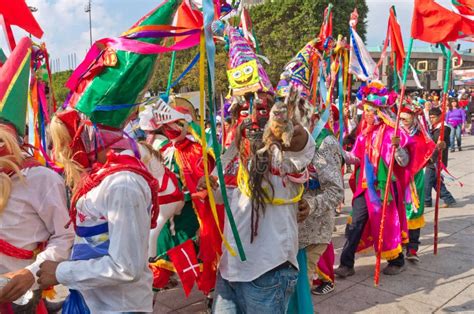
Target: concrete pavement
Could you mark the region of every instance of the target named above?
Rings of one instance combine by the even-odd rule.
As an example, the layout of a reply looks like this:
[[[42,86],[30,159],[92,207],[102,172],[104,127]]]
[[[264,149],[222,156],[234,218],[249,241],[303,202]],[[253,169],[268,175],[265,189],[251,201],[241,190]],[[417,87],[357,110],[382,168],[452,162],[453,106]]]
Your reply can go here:
[[[433,255],[433,227],[434,207],[425,208],[426,227],[422,229],[421,244],[419,254],[421,261],[417,265],[407,262],[409,269],[397,276],[381,275],[379,287],[375,287],[373,281],[375,258],[373,254],[357,255],[356,260],[356,274],[346,279],[336,279],[336,291],[324,296],[312,296],[314,306],[316,313],[350,313],[354,312],[377,313],[413,313],[474,312],[474,136],[464,136],[463,141],[463,151],[449,154],[449,171],[464,184],[462,188],[454,184],[448,185],[448,189],[457,200],[457,206],[440,210],[438,255]],[[206,308],[202,294],[198,291],[193,291],[187,299],[180,286],[157,294],[154,313],[205,313]],[[350,207],[346,205],[343,209],[343,214],[337,218],[337,230],[333,236],[334,245],[336,249],[336,266],[339,262],[339,257],[344,241],[344,232],[345,224]],[[346,187],[346,204],[349,204],[352,196],[350,190]],[[382,262],[381,269],[386,265]]]

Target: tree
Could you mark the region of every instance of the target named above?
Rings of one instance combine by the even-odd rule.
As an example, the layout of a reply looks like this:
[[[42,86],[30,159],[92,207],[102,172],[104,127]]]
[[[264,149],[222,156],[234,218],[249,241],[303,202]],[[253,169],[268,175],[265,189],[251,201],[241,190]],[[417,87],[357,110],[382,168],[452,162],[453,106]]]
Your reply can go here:
[[[330,1],[326,0],[282,0],[278,1],[268,1],[263,5],[253,7],[250,11],[254,29],[264,55],[270,59],[271,65],[264,66],[272,82],[278,82],[280,74],[284,66],[305,44],[319,34],[321,23],[322,25],[324,11]],[[348,0],[331,1],[334,5],[332,9],[333,15],[333,35],[336,39],[338,34],[348,37],[349,29],[348,23],[350,15],[356,6],[359,14],[359,22],[357,26],[358,33],[365,39],[366,29],[366,20],[368,9],[365,1]]]
[[[52,74],[52,90],[56,98],[59,107],[64,102],[69,92],[69,90],[65,85],[66,81],[68,80],[72,72],[72,70],[66,70],[68,71],[63,71],[55,73]]]

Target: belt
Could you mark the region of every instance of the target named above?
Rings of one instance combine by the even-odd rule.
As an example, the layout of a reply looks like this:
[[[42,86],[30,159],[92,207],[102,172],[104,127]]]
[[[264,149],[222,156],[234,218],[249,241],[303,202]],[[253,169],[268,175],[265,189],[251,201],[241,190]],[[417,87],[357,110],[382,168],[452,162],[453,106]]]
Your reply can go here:
[[[277,271],[285,269],[292,268],[296,270],[298,269],[292,264],[288,261],[287,261],[278,266],[273,269],[272,271]]]

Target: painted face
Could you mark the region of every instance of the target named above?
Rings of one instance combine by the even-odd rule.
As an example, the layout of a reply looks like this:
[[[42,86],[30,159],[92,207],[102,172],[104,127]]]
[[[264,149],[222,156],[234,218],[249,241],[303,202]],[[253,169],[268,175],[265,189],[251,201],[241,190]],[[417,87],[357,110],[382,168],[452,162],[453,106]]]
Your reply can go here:
[[[227,73],[228,78],[231,89],[236,90],[258,84],[260,80],[258,72],[258,69],[256,60],[252,60],[245,63],[235,68],[228,70]]]

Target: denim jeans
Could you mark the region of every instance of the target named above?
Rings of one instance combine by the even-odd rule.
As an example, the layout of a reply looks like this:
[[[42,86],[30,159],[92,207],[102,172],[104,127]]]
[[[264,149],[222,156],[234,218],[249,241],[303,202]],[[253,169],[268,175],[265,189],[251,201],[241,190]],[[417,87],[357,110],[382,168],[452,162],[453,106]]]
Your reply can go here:
[[[355,263],[355,254],[363,232],[366,223],[367,223],[369,216],[366,201],[364,194],[360,194],[357,198],[353,200],[352,209],[352,220],[351,224],[347,224],[345,231],[346,241],[343,247],[340,259],[340,264],[349,268],[353,268]],[[404,266],[404,256],[401,252],[398,257],[394,259],[387,262],[391,265],[398,266]]]
[[[455,127],[451,127],[450,138],[450,149],[453,150],[455,149],[455,139],[456,137],[457,147],[459,148],[461,147],[461,143],[462,135],[461,137],[462,130],[462,126],[460,123],[459,125]]]
[[[435,189],[436,191],[436,169],[431,166],[427,166],[425,172],[425,205],[433,206],[432,199],[432,190]],[[453,204],[456,202],[454,198],[451,194],[447,189],[442,179],[441,178],[440,193],[440,197],[447,205]]]
[[[251,282],[230,282],[222,278],[219,272],[217,278],[212,313],[223,314],[249,313],[270,314],[282,314],[286,313],[290,297],[293,293],[297,282],[298,272],[295,268],[290,267],[280,269],[267,272]]]

